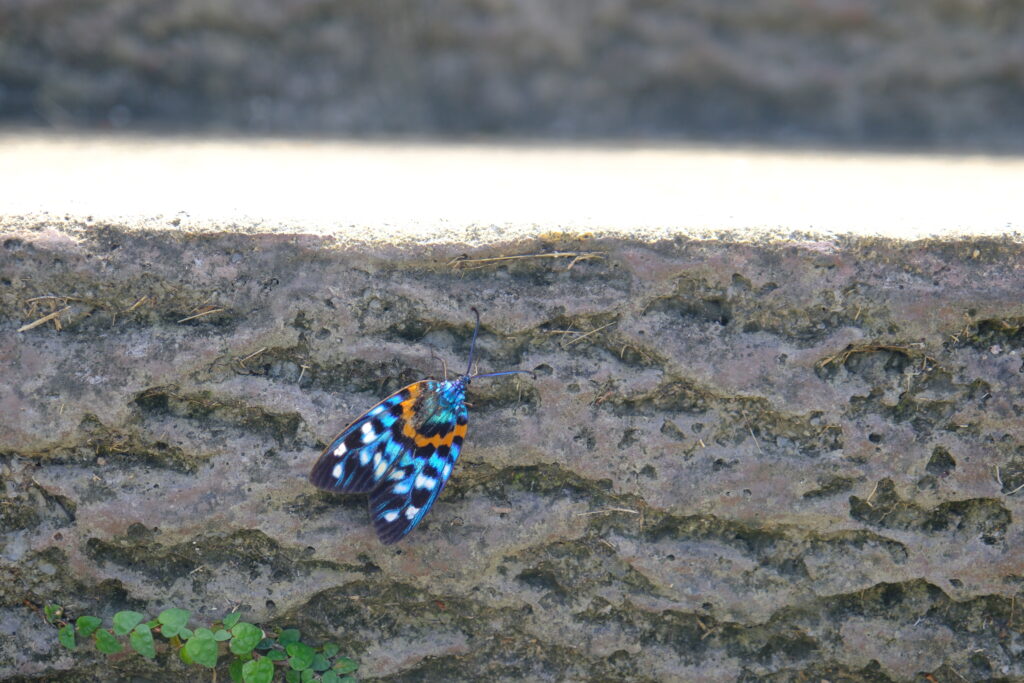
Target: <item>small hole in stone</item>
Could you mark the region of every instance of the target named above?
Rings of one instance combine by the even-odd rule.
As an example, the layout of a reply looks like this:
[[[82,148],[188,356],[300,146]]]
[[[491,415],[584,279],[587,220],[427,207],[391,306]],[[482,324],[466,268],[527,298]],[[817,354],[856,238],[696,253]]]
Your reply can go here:
[[[535,367],[534,371],[537,375],[548,376],[553,375],[553,369],[551,365],[545,364],[540,364]]]

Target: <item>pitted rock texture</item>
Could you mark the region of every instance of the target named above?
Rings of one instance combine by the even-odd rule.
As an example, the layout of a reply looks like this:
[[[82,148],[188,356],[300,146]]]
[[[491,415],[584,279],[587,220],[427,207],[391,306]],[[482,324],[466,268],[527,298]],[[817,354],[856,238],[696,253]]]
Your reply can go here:
[[[562,137],[662,135],[700,139],[751,140],[1021,149],[1024,117],[1024,18],[1018,0],[947,0],[943,2],[893,3],[880,0],[752,0],[748,2],[619,0],[595,2],[440,0],[425,4],[386,0],[289,0],[168,0],[128,3],[6,0],[0,3],[0,120],[120,129],[163,127],[293,133],[523,134]]]
[[[1022,575],[1024,305],[1021,244],[1009,241],[903,243],[877,239],[677,240],[654,243],[560,234],[489,246],[356,247],[308,235],[157,231],[53,221],[7,225],[1,237],[0,352],[4,375],[0,432],[0,675],[22,680],[112,677],[180,680],[185,666],[163,653],[155,663],[67,652],[26,604],[61,603],[72,614],[184,606],[211,620],[237,606],[252,620],[337,642],[364,664],[359,674],[369,680],[909,680],[922,673],[937,681],[1024,678],[1024,609],[1016,606]],[[368,520],[365,497],[322,494],[305,481],[320,449],[350,420],[404,383],[464,368],[472,326],[471,305],[482,309],[478,359],[482,371],[522,368],[537,374],[474,381],[468,440],[450,484],[420,527],[398,546],[380,546]],[[16,331],[55,310],[60,321]]]

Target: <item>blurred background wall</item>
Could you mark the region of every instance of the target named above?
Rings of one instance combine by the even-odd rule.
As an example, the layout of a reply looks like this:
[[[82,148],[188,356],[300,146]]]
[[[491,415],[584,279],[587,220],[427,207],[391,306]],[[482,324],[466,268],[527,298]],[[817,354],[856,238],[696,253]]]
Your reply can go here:
[[[678,2],[651,0],[352,0],[0,0],[0,123],[89,128],[238,131],[283,134],[503,135],[572,138],[666,137],[670,139],[1021,151],[1024,147],[1024,3],[1020,0],[693,0]]]

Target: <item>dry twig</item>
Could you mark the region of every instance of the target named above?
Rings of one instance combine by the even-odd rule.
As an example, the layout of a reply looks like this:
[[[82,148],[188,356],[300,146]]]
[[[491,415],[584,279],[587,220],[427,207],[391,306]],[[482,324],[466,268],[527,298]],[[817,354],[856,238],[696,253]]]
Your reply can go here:
[[[1024,484],[1021,484],[1021,485],[1017,487],[1011,491],[1008,492],[1004,495],[1010,496],[1024,489]]]
[[[132,312],[148,300],[148,295],[144,295],[139,299],[130,307],[123,312],[125,313]]]
[[[640,512],[635,510],[623,508],[614,507],[600,510],[577,513],[574,516],[584,516],[617,512],[633,514],[640,514]]]
[[[763,453],[760,445],[758,440],[753,432],[752,427],[748,426],[748,430],[759,452],[759,453]]]
[[[181,323],[192,320],[215,313],[222,312],[226,309],[222,308],[213,308],[213,309],[204,311],[184,318],[177,321],[179,323]]]
[[[59,319],[59,316],[70,310],[70,306],[66,306],[59,310],[55,311],[21,327],[16,331],[21,332],[27,331],[44,324],[49,321]],[[57,329],[60,329],[59,324]]]
[[[865,500],[865,503],[870,507],[874,507],[871,501],[877,491],[878,485],[879,487],[879,482],[876,482],[872,490],[868,496]]]
[[[237,361],[240,367],[247,371],[249,371],[245,364],[245,362],[257,356],[266,351],[267,347],[262,347],[256,351]]]
[[[607,255],[603,252],[549,252],[547,253],[526,254],[473,259],[461,257],[451,260],[448,265],[456,268],[463,267],[468,270],[478,269],[499,262],[514,260],[549,258],[572,258],[566,270],[572,268],[579,261],[595,259],[604,259]],[[471,267],[465,268],[466,264],[478,264]]]
[[[909,358],[919,352],[910,345],[882,344],[870,343],[857,346],[852,346],[838,353],[820,360],[815,364],[819,367],[824,367],[833,363],[844,364],[851,356],[861,353],[867,353],[884,350],[903,354]],[[929,362],[936,364],[937,362],[934,358],[926,354],[922,354],[922,358],[925,363]]]
[[[584,333],[579,334],[579,335],[568,342],[564,344],[563,348],[570,346],[580,341],[585,338],[598,332],[616,323],[614,321]]]

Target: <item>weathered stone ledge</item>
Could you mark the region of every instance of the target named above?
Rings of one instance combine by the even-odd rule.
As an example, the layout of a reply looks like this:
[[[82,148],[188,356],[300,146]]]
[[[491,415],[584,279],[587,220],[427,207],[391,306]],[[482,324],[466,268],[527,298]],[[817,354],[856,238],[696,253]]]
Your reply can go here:
[[[757,239],[695,237],[683,231],[669,239],[553,232],[474,244],[457,241],[375,248],[327,234],[143,227],[106,220],[7,217],[0,232],[0,359],[6,374],[0,393],[0,526],[0,672],[7,677],[91,680],[101,665],[95,657],[65,654],[22,601],[63,603],[70,610],[108,615],[121,607],[155,610],[174,602],[214,616],[237,605],[253,618],[336,640],[362,659],[364,677],[392,680],[449,679],[788,680],[802,676],[856,680],[905,680],[923,671],[945,680],[1024,676],[1023,627],[1015,606],[1022,579],[1021,486],[1024,482],[1021,374],[1024,364],[1024,248],[1013,236],[905,240],[865,236]],[[538,375],[475,382],[467,446],[449,486],[422,526],[398,547],[382,547],[373,536],[363,498],[319,494],[304,479],[321,446],[360,411],[404,384],[442,371],[465,363],[473,305],[482,310],[478,361],[485,370],[525,367]],[[177,679],[176,664],[128,658],[113,664],[119,675]]]

